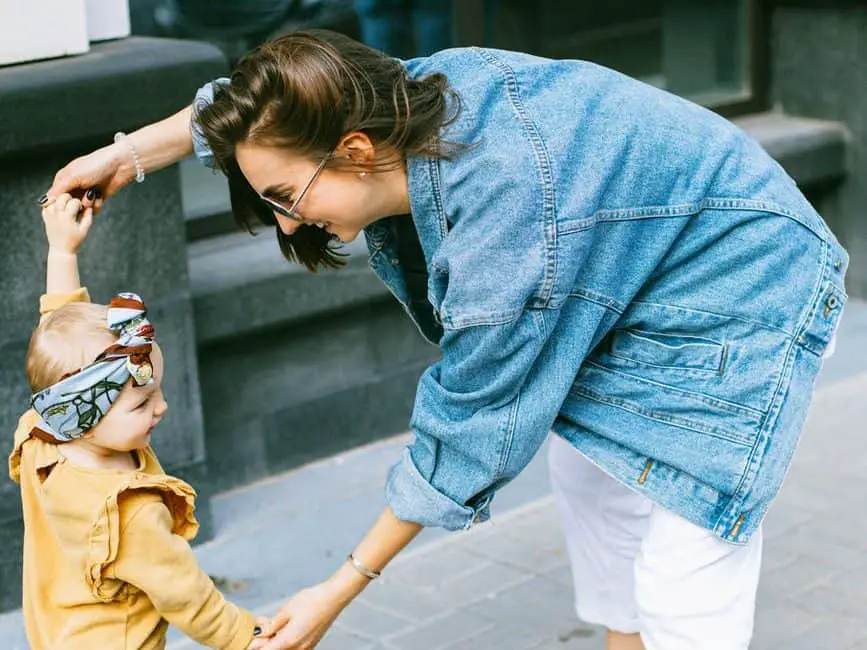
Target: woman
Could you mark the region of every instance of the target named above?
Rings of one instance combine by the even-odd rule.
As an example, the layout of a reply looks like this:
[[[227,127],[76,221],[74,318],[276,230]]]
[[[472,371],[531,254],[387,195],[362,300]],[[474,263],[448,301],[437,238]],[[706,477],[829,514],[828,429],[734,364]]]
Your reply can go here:
[[[229,177],[234,212],[241,222],[273,223],[284,255],[313,269],[341,264],[332,246],[365,233],[374,270],[404,305],[425,336],[440,345],[443,357],[420,378],[412,422],[415,440],[388,475],[388,508],[331,578],[289,600],[278,616],[269,648],[313,648],[340,612],[425,525],[462,530],[487,519],[492,496],[524,468],[552,428],[551,473],[572,560],[578,613],[585,620],[608,627],[610,650],[747,649],[760,567],[762,518],[781,484],[799,435],[821,363],[847,299],[842,284],[848,256],[785,172],[739,129],[703,108],[593,64],[481,49],[456,49],[402,64],[334,33],[288,35],[251,53],[228,79],[209,84],[198,95],[191,138],[191,108],[71,163],[59,172],[49,194],[98,187],[107,197],[138,176],[195,152]],[[86,205],[101,206],[100,192],[90,189]]]

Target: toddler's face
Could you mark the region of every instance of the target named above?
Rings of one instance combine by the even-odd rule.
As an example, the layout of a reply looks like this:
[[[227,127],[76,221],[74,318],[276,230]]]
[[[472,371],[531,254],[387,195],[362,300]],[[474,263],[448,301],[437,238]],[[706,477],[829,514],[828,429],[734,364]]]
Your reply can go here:
[[[150,357],[154,373],[154,382],[144,386],[136,386],[132,380],[127,383],[109,411],[89,433],[88,438],[90,443],[114,451],[129,451],[146,448],[150,443],[151,432],[160,421],[168,408],[161,388],[164,366],[162,353],[158,345],[154,343]]]

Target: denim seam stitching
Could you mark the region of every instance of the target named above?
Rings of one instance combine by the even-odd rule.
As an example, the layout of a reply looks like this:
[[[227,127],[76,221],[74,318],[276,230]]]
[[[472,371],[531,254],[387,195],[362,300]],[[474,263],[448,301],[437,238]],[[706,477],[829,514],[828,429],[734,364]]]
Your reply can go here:
[[[589,301],[609,309],[621,315],[625,312],[628,307],[626,304],[604,295],[585,288],[574,288],[569,292],[568,297],[576,298]]]
[[[796,356],[792,354],[797,345],[797,338],[792,335],[783,366],[785,371],[781,372],[766,417],[759,428],[758,435],[749,456],[746,469],[717,523],[717,528],[724,519],[728,529],[728,521],[737,514],[752,486],[767,447],[770,429],[775,425],[784,400],[783,391],[787,378],[790,379]],[[822,286],[825,276],[830,246],[825,243],[817,277],[811,297],[811,306],[803,315],[795,331],[801,331],[817,308]],[[757,453],[761,446],[762,454]]]
[[[665,423],[669,425],[707,435],[743,446],[751,446],[745,436],[741,436],[735,432],[715,426],[703,424],[690,419],[665,414],[661,412],[646,408],[631,401],[603,395],[597,392],[580,385],[573,385],[569,392],[597,402],[613,406],[651,420]]]
[[[452,331],[458,331],[472,327],[504,325],[515,321],[525,311],[522,306],[513,310],[493,313],[483,313],[476,316],[444,317],[442,319],[443,328]]]
[[[573,226],[567,223],[558,229],[560,235],[564,235],[588,229],[601,222],[614,222],[658,218],[675,218],[695,216],[706,209],[731,210],[748,210],[778,215],[794,220],[809,230],[821,240],[826,241],[821,233],[817,232],[807,220],[796,213],[774,203],[739,198],[707,197],[699,201],[666,206],[647,206],[607,209],[599,210],[592,215],[575,221]]]
[[[495,480],[503,477],[511,455],[512,445],[514,441],[514,435],[516,427],[518,410],[519,410],[521,398],[521,392],[520,390],[514,399],[508,412],[508,416],[505,423],[506,425],[504,433],[503,446],[500,452],[500,456],[498,466],[496,471]]]
[[[510,458],[517,423],[522,391],[519,391],[509,412],[509,417],[507,421],[507,428],[503,448],[501,451],[500,458],[495,478],[500,478],[504,476]],[[536,310],[529,313],[536,327],[541,340],[547,339],[547,329],[544,316],[542,312]]]
[[[441,237],[444,238],[448,233],[448,227],[444,209],[444,205],[442,201],[442,185],[439,170],[438,160],[432,159],[428,163],[429,176],[434,189],[432,193],[436,208]]]
[[[622,353],[608,352],[609,356],[628,362],[665,370],[681,371],[684,373],[702,373],[703,375],[716,376],[721,375],[722,360],[724,355],[725,345],[720,351],[718,366],[714,369],[703,367],[668,365],[653,363],[643,360],[623,355]]]
[[[654,302],[645,300],[635,300],[630,304],[637,305],[646,305],[665,308],[670,308],[682,311],[686,311],[698,314],[704,314],[718,317],[729,320],[735,320],[746,323],[758,325],[770,330],[773,330],[784,334],[789,337],[794,336],[794,333],[777,326],[757,320],[735,315],[716,312],[708,310],[704,310],[681,306],[675,304]]]
[[[546,244],[545,275],[540,297],[545,301],[549,300],[556,282],[557,268],[557,232],[556,201],[550,157],[537,125],[528,113],[520,97],[520,91],[517,76],[509,65],[488,51],[476,48],[476,50],[482,59],[500,71],[505,82],[506,93],[534,153],[541,182],[542,196],[543,233]]]
[[[746,417],[758,418],[760,423],[765,414],[764,412],[739,404],[734,403],[707,395],[674,387],[652,380],[615,369],[610,368],[588,359],[585,363],[603,372],[607,372],[652,386],[656,389],[673,396],[697,400],[732,415],[738,415]]]

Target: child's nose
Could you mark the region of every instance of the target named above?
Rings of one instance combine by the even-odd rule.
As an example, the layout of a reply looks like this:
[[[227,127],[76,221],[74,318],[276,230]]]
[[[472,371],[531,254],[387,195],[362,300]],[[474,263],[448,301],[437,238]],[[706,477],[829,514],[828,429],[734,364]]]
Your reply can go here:
[[[155,408],[154,412],[157,417],[162,417],[168,409],[168,404],[164,398],[161,396]]]

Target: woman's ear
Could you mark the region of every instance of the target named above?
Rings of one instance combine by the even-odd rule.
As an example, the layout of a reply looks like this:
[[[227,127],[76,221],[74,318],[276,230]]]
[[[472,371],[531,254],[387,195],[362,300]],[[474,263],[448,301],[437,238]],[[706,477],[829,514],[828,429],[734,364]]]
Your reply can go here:
[[[335,150],[335,156],[338,158],[343,158],[354,164],[364,166],[373,162],[376,157],[376,148],[366,133],[355,131],[347,134],[342,137]]]

